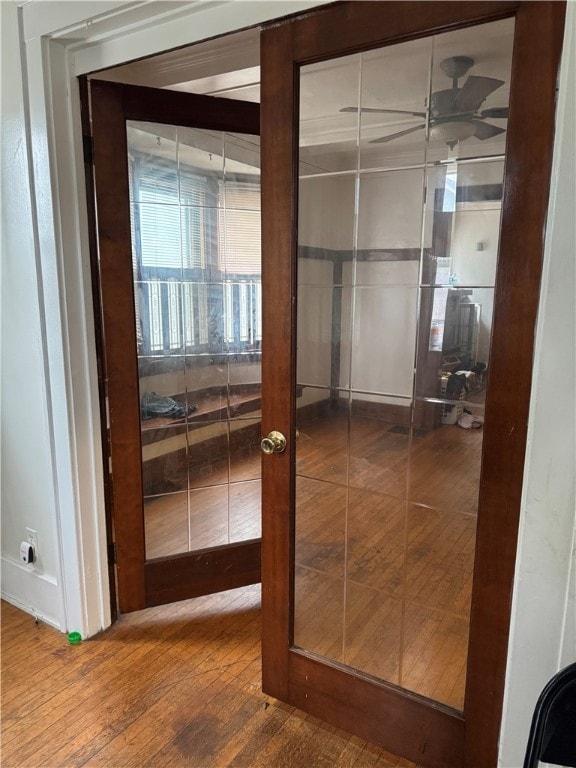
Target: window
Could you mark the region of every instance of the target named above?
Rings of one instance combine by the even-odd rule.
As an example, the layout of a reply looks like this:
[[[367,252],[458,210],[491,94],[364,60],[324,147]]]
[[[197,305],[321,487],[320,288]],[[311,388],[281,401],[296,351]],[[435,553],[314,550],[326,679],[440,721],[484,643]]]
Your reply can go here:
[[[146,355],[208,352],[212,354],[226,352],[259,351],[261,343],[261,296],[260,187],[253,177],[225,179],[147,155],[131,154],[130,162],[132,247],[139,354]]]

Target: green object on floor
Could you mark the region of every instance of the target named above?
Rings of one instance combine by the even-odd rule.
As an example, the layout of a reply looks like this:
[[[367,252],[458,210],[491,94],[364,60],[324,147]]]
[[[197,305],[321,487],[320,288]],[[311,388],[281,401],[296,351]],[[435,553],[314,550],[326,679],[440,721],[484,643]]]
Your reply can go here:
[[[70,644],[77,644],[81,642],[82,638],[81,634],[78,632],[70,632],[68,635],[68,640]]]

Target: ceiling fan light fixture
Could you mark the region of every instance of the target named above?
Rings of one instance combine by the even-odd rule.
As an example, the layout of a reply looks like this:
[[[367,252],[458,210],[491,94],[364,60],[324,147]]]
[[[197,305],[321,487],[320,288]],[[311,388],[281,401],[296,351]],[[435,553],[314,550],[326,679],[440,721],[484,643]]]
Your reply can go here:
[[[450,144],[454,144],[467,139],[474,135],[476,128],[472,123],[461,121],[444,121],[436,124],[430,127],[429,136],[434,141],[441,141]]]

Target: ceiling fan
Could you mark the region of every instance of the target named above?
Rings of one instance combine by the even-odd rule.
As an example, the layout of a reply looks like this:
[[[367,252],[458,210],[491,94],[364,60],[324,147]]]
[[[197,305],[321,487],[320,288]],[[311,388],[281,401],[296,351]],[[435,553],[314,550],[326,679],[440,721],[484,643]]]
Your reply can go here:
[[[508,107],[493,107],[479,111],[482,104],[489,95],[505,83],[500,79],[470,75],[463,86],[459,87],[458,82],[474,64],[474,59],[466,56],[452,56],[440,62],[441,69],[452,81],[452,87],[432,93],[430,101],[429,134],[431,139],[445,142],[451,149],[459,142],[474,137],[480,140],[491,139],[506,130],[484,121],[491,118],[508,118]],[[340,112],[352,112],[408,115],[426,119],[426,112],[360,107],[343,107]],[[369,143],[385,143],[420,130],[426,127],[425,123],[373,140]]]

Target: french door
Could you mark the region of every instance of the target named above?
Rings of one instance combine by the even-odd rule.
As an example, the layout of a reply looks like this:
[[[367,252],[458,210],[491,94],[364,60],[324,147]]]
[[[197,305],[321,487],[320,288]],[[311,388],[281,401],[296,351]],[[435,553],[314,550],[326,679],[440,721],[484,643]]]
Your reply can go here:
[[[118,606],[121,613],[260,581],[260,365],[261,343],[259,108],[257,104],[92,80],[90,94],[98,249],[98,270],[110,472],[109,484]]]
[[[552,145],[555,83],[563,21],[563,4],[507,2],[338,3],[262,32],[263,326],[263,434],[271,433],[263,463],[262,605],[264,691],[427,767],[496,765],[527,424],[533,342]]]

